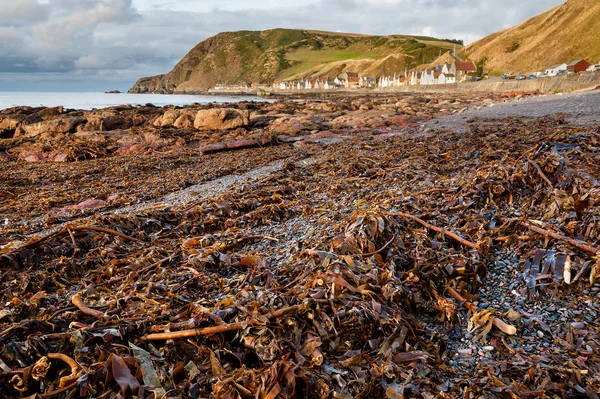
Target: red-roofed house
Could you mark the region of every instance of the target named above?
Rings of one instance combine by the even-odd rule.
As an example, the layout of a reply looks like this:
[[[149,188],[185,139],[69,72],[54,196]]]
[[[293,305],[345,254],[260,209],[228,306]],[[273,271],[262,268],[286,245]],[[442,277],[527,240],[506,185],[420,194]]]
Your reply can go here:
[[[361,80],[358,73],[349,72],[345,72],[342,76],[342,77],[345,81],[345,87],[348,88],[359,88],[361,83]]]
[[[469,73],[476,72],[478,67],[472,62],[455,62],[450,69],[450,73],[456,76],[456,81],[461,82],[466,80]]]

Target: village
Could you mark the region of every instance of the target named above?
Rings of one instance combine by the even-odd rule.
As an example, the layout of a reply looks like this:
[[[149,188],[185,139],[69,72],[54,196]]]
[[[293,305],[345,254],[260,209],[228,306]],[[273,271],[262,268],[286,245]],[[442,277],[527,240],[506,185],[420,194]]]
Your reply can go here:
[[[437,65],[431,69],[427,68],[422,71],[413,70],[388,76],[364,76],[356,72],[346,72],[332,80],[325,78],[283,81],[277,80],[272,83],[243,83],[231,85],[223,84],[216,85],[214,89],[218,91],[245,90],[251,89],[256,90],[265,90],[269,89],[297,91],[310,90],[355,89],[368,89],[424,85],[443,85],[477,81],[488,79],[488,75],[483,73],[483,68],[478,68],[474,62],[466,61],[458,61],[450,63]],[[513,79],[520,80],[559,76],[587,72],[595,72],[600,71],[600,62],[592,64],[585,60],[579,59],[568,64],[564,63],[550,67],[541,72],[517,75],[507,72],[502,75],[502,79]]]

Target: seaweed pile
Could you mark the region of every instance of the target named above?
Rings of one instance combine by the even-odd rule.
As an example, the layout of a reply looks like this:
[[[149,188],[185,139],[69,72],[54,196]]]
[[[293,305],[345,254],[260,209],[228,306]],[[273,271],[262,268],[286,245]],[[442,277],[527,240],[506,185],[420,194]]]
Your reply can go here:
[[[180,209],[161,205],[124,214],[97,214],[28,240],[6,240],[0,254],[0,397],[203,398],[464,398],[596,397],[600,387],[600,339],[598,297],[600,289],[600,187],[596,177],[600,175],[600,126],[571,126],[559,115],[551,118],[472,121],[470,131],[376,137],[368,131],[355,131],[351,138],[328,148],[306,142],[278,171]]]

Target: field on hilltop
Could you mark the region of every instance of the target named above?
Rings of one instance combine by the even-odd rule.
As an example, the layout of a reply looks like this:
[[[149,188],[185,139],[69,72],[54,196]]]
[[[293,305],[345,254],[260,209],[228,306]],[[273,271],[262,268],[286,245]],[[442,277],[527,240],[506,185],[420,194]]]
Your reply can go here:
[[[133,88],[131,92],[190,92],[206,90],[219,83],[228,84],[259,82],[270,82],[280,79],[285,80],[322,77],[334,77],[346,71],[372,75],[391,74],[431,62],[457,44],[452,41],[428,37],[399,35],[381,36],[288,29],[275,29],[266,31],[246,31],[221,33],[202,42],[195,47],[167,74],[140,79]]]

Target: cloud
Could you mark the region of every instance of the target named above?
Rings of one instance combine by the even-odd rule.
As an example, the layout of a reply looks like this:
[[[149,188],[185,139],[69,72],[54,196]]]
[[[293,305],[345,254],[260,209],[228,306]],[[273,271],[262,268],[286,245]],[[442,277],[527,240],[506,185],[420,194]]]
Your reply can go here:
[[[49,8],[47,4],[42,4],[35,0],[5,0],[0,8],[0,25],[22,23],[42,20],[48,17],[49,13]]]
[[[515,24],[559,4],[562,0],[480,0],[476,2],[469,0],[308,0],[301,2],[294,0],[204,0],[200,1],[180,0],[0,0],[4,3],[0,9],[0,91],[7,75],[18,76],[20,80],[37,74],[35,79],[50,74],[56,79],[120,80],[134,82],[138,77],[167,72],[197,43],[221,31],[270,29],[280,27],[377,34],[414,34],[463,39],[468,43],[495,31]]]

